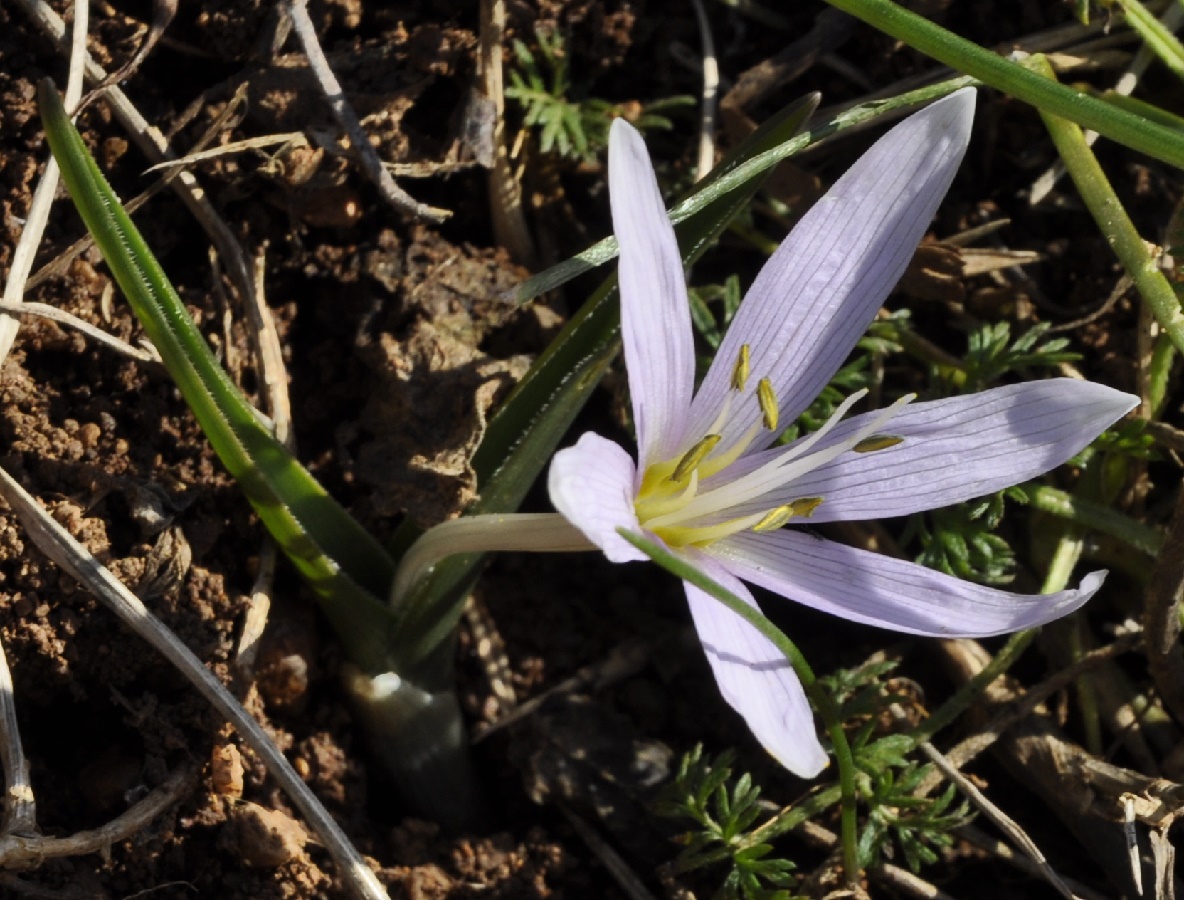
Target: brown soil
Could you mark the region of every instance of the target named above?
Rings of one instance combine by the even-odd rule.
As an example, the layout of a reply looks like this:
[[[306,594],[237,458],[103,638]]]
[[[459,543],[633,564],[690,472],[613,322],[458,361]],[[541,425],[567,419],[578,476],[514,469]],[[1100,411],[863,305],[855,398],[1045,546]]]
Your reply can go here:
[[[299,580],[281,563],[270,624],[251,684],[240,678],[233,662],[264,533],[164,373],[104,351],[68,328],[28,316],[0,375],[0,462],[241,696],[379,871],[394,897],[572,898],[625,896],[559,809],[573,809],[623,852],[656,892],[655,868],[679,850],[628,789],[606,816],[597,788],[620,745],[599,746],[607,733],[650,751],[735,747],[773,800],[789,802],[803,786],[768,762],[720,700],[687,627],[677,585],[661,576],[592,559],[498,559],[478,591],[505,645],[509,683],[520,701],[539,694],[639,633],[653,640],[648,662],[621,684],[492,737],[475,751],[496,797],[496,820],[485,833],[453,837],[406,813],[368,753],[340,697],[340,652]],[[407,515],[426,525],[449,517],[479,491],[467,460],[490,412],[586,290],[579,284],[549,307],[513,314],[499,298],[527,272],[493,244],[484,171],[467,158],[459,132],[478,54],[476,3],[325,0],[311,4],[326,50],[385,160],[449,172],[400,182],[414,197],[455,213],[437,229],[400,220],[349,162],[300,150],[245,153],[202,165],[198,175],[245,249],[267,248],[266,286],[289,366],[298,454],[332,493],[382,539]],[[9,512],[0,514],[0,637],[10,665],[42,832],[62,836],[106,822],[183,765],[200,773],[180,804],[107,854],[53,860],[0,881],[0,893],[40,897],[316,898],[344,895],[330,859],[302,833],[290,805],[232,733],[176,673],[37,551]],[[256,49],[273,5],[256,0],[184,3],[166,38],[125,86],[139,108],[183,149],[216,120],[239,85],[247,85],[249,107],[218,140],[333,126],[296,54],[263,62]],[[1048,254],[1040,286],[1069,320],[1093,308],[1113,285],[1115,266],[1102,239],[1081,215],[1026,213],[1014,194],[1053,158],[1036,118],[1012,103],[984,93],[976,144],[934,231],[943,235],[1006,213],[1015,219],[1008,243]],[[608,0],[509,2],[509,37],[529,40],[536,21],[569,29],[572,72],[598,96],[625,103],[698,92],[698,76],[674,52],[699,45],[690,5]],[[65,79],[63,59],[13,2],[0,7],[0,268],[6,271],[47,152],[34,102],[39,78]],[[167,190],[135,216],[200,325],[249,392],[256,382],[240,308],[208,261],[206,236]],[[544,262],[554,262],[609,231],[600,166],[558,164],[527,175]],[[141,331],[93,249],[29,294],[133,342]],[[1068,20],[1068,4],[968,0],[925,7],[985,45]],[[725,72],[734,77],[806,31],[823,5],[813,0],[787,13],[797,30],[766,30],[716,3],[709,6]],[[125,199],[145,187],[144,162],[100,101],[81,117],[82,134]],[[1128,389],[1134,377],[1128,302],[1078,334],[1091,374]],[[792,621],[819,669],[860,662],[885,636],[800,612]],[[109,68],[135,52],[148,3],[94,3],[91,50]],[[923,59],[860,27],[838,52],[880,85],[924,68]],[[1164,221],[1165,172],[1108,148],[1112,173],[1136,214]],[[1046,889],[967,856],[939,871],[967,898]],[[462,692],[474,725],[502,711],[467,624],[458,643]],[[832,69],[817,65],[748,112],[757,119],[808,90],[823,90],[828,103],[858,97],[861,91]],[[1045,318],[985,279],[953,283],[954,300],[981,315]],[[690,111],[652,142],[671,179],[686,178],[694,128]],[[39,261],[47,261],[83,233],[73,209],[56,204]],[[862,136],[802,164],[825,182],[867,141]],[[948,338],[947,301],[914,304],[923,331]],[[703,278],[740,269],[746,282],[760,259],[739,253],[704,262]],[[606,423],[617,407],[604,391],[588,414]],[[819,857],[791,840],[785,852],[811,863]],[[1084,862],[1073,874],[1100,879]],[[710,877],[692,887],[710,895]]]

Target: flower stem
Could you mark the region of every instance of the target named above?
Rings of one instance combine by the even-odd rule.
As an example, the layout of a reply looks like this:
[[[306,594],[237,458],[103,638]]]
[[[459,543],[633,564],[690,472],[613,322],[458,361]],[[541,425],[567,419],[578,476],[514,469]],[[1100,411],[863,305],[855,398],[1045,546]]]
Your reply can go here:
[[[1139,522],[1105,505],[1078,497],[1061,490],[1045,485],[1026,485],[1022,489],[1030,505],[1036,509],[1114,537],[1154,558],[1163,542],[1163,535],[1159,530]]]
[[[412,587],[437,564],[452,554],[479,553],[495,551],[566,552],[588,551],[599,549],[559,513],[538,514],[493,514],[462,517],[445,522],[428,530],[410,548],[399,563],[391,596],[391,605],[397,611]]]
[[[1184,46],[1171,30],[1153,14],[1138,0],[1118,0],[1120,6],[1125,14],[1127,23],[1143,40],[1147,48],[1168,68],[1178,77],[1184,80]]]
[[[668,551],[657,543],[623,529],[617,529],[620,535],[659,565],[715,598],[753,627],[777,647],[793,668],[812,704],[818,713],[831,739],[838,767],[841,795],[841,840],[845,878],[848,884],[857,883],[859,875],[857,844],[856,791],[854,759],[842,725],[838,709],[831,698],[820,687],[811,667],[794,643],[759,611]]]
[[[1096,158],[1086,142],[1080,127],[1066,119],[1042,109],[1041,117],[1078,191],[1101,231],[1135,284],[1140,295],[1179,352],[1184,353],[1184,318],[1178,298],[1114,191]],[[1052,68],[1043,57],[1032,57],[1031,64],[1033,71],[1048,79],[1054,79]],[[1175,132],[1177,144],[1184,148],[1179,132]]]
[[[962,38],[889,0],[826,0],[831,5],[860,19],[883,32],[950,66],[1037,108],[1043,113],[1064,117],[1115,141],[1184,169],[1184,144],[1175,131],[1045,78],[989,50]]]
[[[927,741],[958,718],[982,693],[995,679],[1006,672],[1021,657],[1037,634],[1039,629],[1030,629],[1013,634],[1004,646],[978,674],[968,680],[945,703],[908,734],[916,746]]]

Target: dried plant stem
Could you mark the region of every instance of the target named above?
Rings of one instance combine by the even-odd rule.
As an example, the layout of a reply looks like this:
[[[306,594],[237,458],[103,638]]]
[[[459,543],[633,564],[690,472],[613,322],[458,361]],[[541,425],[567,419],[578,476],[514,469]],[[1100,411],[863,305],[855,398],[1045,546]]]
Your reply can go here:
[[[121,355],[126,356],[139,362],[159,365],[162,361],[154,349],[141,349],[130,344],[72,314],[52,305],[35,302],[10,302],[0,300],[0,311],[16,316],[29,315],[45,318],[73,328],[96,342]]]
[[[260,246],[254,261],[254,292],[245,300],[257,359],[256,364],[264,387],[263,394],[275,436],[290,450],[295,452],[295,436],[292,430],[290,397],[288,389],[288,376],[274,319],[265,301],[266,246]],[[276,542],[267,534],[263,539],[259,555],[259,564],[236,654],[236,663],[243,672],[252,672],[262,636],[267,624],[271,605],[271,595],[278,553]]]
[[[124,813],[99,828],[74,834],[63,838],[7,833],[0,837],[0,869],[24,868],[39,865],[47,859],[108,852],[113,844],[130,838],[182,798],[195,776],[194,767],[183,766],[171,774],[165,781]]]
[[[640,639],[630,639],[614,648],[606,658],[582,667],[573,675],[562,682],[515,707],[489,725],[475,728],[472,741],[475,745],[492,734],[528,717],[556,695],[595,691],[616,683],[634,675],[645,667],[651,659],[651,648],[648,642]]]
[[[535,262],[535,248],[525,216],[521,186],[511,164],[505,133],[505,106],[502,57],[506,17],[505,0],[480,0],[480,68],[483,92],[487,102],[492,104],[494,116],[492,141],[494,157],[488,178],[491,221],[496,241],[508,249],[516,260],[529,266]]]
[[[700,36],[702,51],[702,74],[703,78],[695,180],[700,181],[714,167],[715,159],[714,137],[720,77],[718,64],[709,20],[702,0],[692,0]]]
[[[254,287],[245,257],[233,232],[213,207],[204,191],[190,172],[183,171],[169,183],[189,210],[204,228],[228,266],[230,276],[243,297],[249,296]],[[157,163],[178,158],[158,129],[151,126],[119,88],[111,86],[104,95],[104,99],[140,149],[150,161]],[[59,15],[42,0],[15,0],[32,20],[48,37],[61,44],[65,34],[65,25]],[[85,76],[91,82],[102,82],[108,74],[88,55],[85,61]],[[0,329],[4,320],[0,318]]]
[[[1058,672],[1026,692],[1013,706],[995,717],[973,735],[961,741],[946,754],[948,760],[957,767],[963,767],[991,746],[1009,729],[1021,722],[1035,711],[1037,707],[1055,694],[1067,688],[1083,673],[1094,669],[1122,654],[1137,649],[1142,637],[1135,631],[1124,635],[1111,644],[1085,654],[1071,666]],[[940,781],[940,777],[936,775],[923,781],[914,792],[919,796],[930,794]]]
[[[314,26],[307,12],[306,0],[287,0],[285,7],[315,77],[337,121],[349,139],[365,174],[376,186],[385,200],[400,213],[433,224],[438,224],[450,216],[449,211],[431,207],[416,201],[399,188],[377,155],[356,114],[350,106],[317,38]]]
[[[0,762],[4,768],[5,790],[2,830],[4,835],[13,834],[26,835],[36,833],[36,803],[30,780],[28,760],[24,753],[16,715],[14,690],[10,671],[2,645],[0,645]]]
[[[59,183],[60,168],[51,154],[42,177],[35,190],[22,232],[14,253],[2,299],[6,305],[10,306],[22,303],[26,283],[49,216],[50,209]],[[78,105],[82,92],[89,11],[89,0],[75,0],[73,25],[71,29],[70,64],[64,103],[67,110],[72,112]],[[0,316],[0,361],[6,359],[11,350],[20,326],[19,319],[12,315]]]
[[[359,853],[263,729],[177,636],[152,615],[144,604],[91,555],[58,523],[4,470],[0,468],[0,492],[13,508],[34,543],[55,562],[100,599],[129,627],[165,656],[235,728],[264,764],[303,815],[341,870],[342,876],[357,896],[371,900],[390,900],[384,889]]]
[[[1068,900],[1080,900],[1048,863],[1046,858],[1035,843],[1019,825],[990,800],[928,741],[920,741],[918,745],[939,771],[949,780],[985,815],[992,821],[1035,862],[1046,879]],[[891,704],[890,710],[899,723],[907,720],[907,715],[898,704]]]

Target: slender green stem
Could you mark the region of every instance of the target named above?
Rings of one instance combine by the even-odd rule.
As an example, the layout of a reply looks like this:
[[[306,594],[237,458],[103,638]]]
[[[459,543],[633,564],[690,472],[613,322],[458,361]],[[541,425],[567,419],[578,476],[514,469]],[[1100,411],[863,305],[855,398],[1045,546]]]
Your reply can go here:
[[[1063,590],[1069,582],[1072,572],[1082,555],[1084,544],[1081,528],[1071,524],[1062,529],[1042,587],[1042,594]],[[1082,718],[1086,745],[1090,752],[1101,756],[1102,750],[1101,720],[1098,699],[1089,673],[1083,673],[1076,679],[1075,686]],[[1071,662],[1078,663],[1085,653],[1082,630],[1086,626],[1079,611],[1073,615],[1066,624],[1069,629],[1068,639]]]
[[[1156,337],[1147,371],[1147,397],[1150,410],[1150,418],[1154,420],[1159,419],[1163,412],[1174,362],[1176,358],[1176,350],[1170,339],[1164,332]]]
[[[1177,349],[1184,353],[1184,317],[1177,296],[1122,205],[1078,126],[1057,115],[1041,110],[1042,119],[1067,169],[1091,214],[1136,286],[1137,290]],[[1041,57],[1034,57],[1031,61],[1035,70],[1043,74],[1037,77],[1054,78],[1051,66]],[[1184,149],[1184,142],[1178,132],[1174,132],[1177,147]]]
[[[403,556],[397,569],[391,596],[391,604],[398,613],[409,592],[436,564],[451,555],[496,551],[575,552],[597,550],[595,545],[558,513],[537,514],[491,514],[463,517],[447,521],[432,528],[419,537]]]
[[[1138,0],[1117,0],[1126,15],[1126,20],[1132,29],[1137,32],[1151,52],[1178,77],[1184,79],[1184,46],[1177,37]]]
[[[844,872],[848,883],[855,883],[859,875],[857,846],[856,791],[854,759],[842,725],[837,706],[819,685],[811,667],[794,643],[756,608],[730,592],[660,545],[624,529],[618,529],[618,533],[626,540],[671,573],[709,594],[743,619],[777,647],[793,668],[821,719],[831,739],[838,767],[841,795],[841,823]]]
[[[1086,528],[1098,531],[1116,538],[1153,558],[1158,552],[1163,540],[1163,535],[1159,530],[1143,524],[1105,505],[1074,496],[1056,488],[1044,485],[1026,485],[1021,488],[1033,508],[1076,523]]]
[[[1184,169],[1184,145],[1177,132],[1028,71],[1022,66],[960,37],[889,0],[826,0],[833,6],[855,16],[879,30],[954,68],[1048,113],[1066,118],[1111,139]]]
[[[1085,747],[1090,753],[1100,757],[1104,755],[1104,749],[1099,699],[1092,681],[1092,673],[1082,672],[1075,681],[1079,710],[1082,717],[1082,726]],[[1071,665],[1081,661],[1087,651],[1083,633],[1085,622],[1080,614],[1074,614],[1067,623],[1069,629],[1068,636],[1068,648]]]
[[[1069,527],[1059,538],[1044,581],[1041,588],[1041,593],[1054,593],[1065,589],[1071,577],[1073,569],[1081,558],[1084,544],[1079,529],[1075,527]]]
[[[954,695],[918,726],[909,733],[909,737],[917,744],[927,741],[954,721],[975,702],[985,689],[998,677],[1010,669],[1026,650],[1038,632],[1036,628],[1013,634],[1006,644],[980,672],[965,682]]]

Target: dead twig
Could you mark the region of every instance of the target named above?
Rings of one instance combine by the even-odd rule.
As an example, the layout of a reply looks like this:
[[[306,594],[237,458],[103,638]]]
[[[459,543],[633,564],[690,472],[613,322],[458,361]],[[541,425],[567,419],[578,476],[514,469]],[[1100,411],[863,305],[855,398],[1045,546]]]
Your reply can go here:
[[[948,760],[957,768],[962,768],[997,741],[1007,730],[1020,723],[1035,711],[1038,706],[1055,694],[1071,686],[1081,674],[1092,670],[1120,655],[1138,649],[1142,636],[1136,632],[1123,635],[1107,646],[1088,652],[1077,661],[1024,693],[1011,707],[994,718],[972,736],[963,740],[946,754]],[[921,797],[929,793],[940,783],[940,777],[935,774],[932,778],[926,779],[918,786],[916,793]]]
[[[52,155],[47,161],[45,171],[35,191],[21,236],[15,249],[2,299],[5,304],[14,305],[22,302],[29,274],[47,222],[51,206],[58,187],[60,170]],[[89,0],[76,0],[69,52],[70,63],[64,102],[66,110],[71,112],[77,107],[83,87],[84,62],[88,57],[86,51],[86,38],[89,14]],[[19,319],[10,315],[0,317],[0,361],[6,359],[11,350],[20,327]]]
[[[972,825],[968,824],[956,828],[956,833],[971,844],[985,851],[997,859],[1028,875],[1039,876],[1040,870],[1036,863],[1027,856],[1017,853],[1012,847]],[[1069,877],[1063,877],[1064,882],[1083,900],[1113,900],[1110,896],[1101,893]]]
[[[36,813],[35,796],[32,789],[28,761],[24,753],[16,715],[14,688],[4,649],[0,644],[0,762],[3,766],[5,782],[4,810],[2,828],[4,834],[34,834],[36,830]]]
[[[76,316],[52,305],[36,302],[11,303],[7,301],[0,301],[0,311],[14,315],[32,315],[58,322],[76,330],[98,343],[119,354],[143,363],[159,365],[163,362],[153,346],[151,349],[142,349],[129,344]]]
[[[492,144],[494,156],[488,177],[491,219],[495,240],[507,249],[516,260],[528,266],[534,265],[536,251],[525,215],[521,186],[510,160],[505,133],[505,106],[502,59],[506,14],[505,0],[480,0],[480,69],[484,101],[492,106],[493,120]]]
[[[233,232],[213,207],[204,191],[190,172],[182,170],[170,183],[186,206],[203,227],[227,264],[232,279],[243,296],[248,296],[254,287],[244,255]],[[111,86],[103,96],[115,115],[147,158],[154,163],[174,159],[176,155],[158,129],[151,126],[119,88]],[[42,0],[15,0],[33,22],[49,37],[61,46],[64,42],[65,26],[59,15]],[[88,54],[85,59],[85,75],[90,81],[101,82],[108,75]],[[0,318],[0,359],[8,352],[3,340],[4,318]]]
[[[715,164],[715,144],[714,140],[720,75],[709,19],[701,0],[692,0],[700,36],[702,51],[702,74],[703,78],[695,181],[699,181],[709,173]]]
[[[396,184],[373,148],[356,114],[346,99],[343,90],[325,56],[306,8],[306,0],[287,0],[285,8],[319,86],[337,121],[350,141],[365,174],[375,185],[385,200],[399,213],[433,224],[439,224],[450,216],[450,212],[420,203],[409,196]]]
[[[80,112],[109,87],[130,79],[162,37],[165,31],[176,15],[177,7],[177,0],[153,0],[153,18],[149,26],[147,35],[134,54],[116,71],[108,76],[90,91],[86,97],[79,103],[78,110]]]
[[[107,854],[114,843],[125,840],[145,828],[156,818],[181,799],[195,775],[195,768],[187,764],[176,770],[160,785],[124,813],[100,827],[92,830],[79,832],[64,838],[29,836],[11,833],[0,836],[0,868],[25,868],[38,865],[50,858],[80,856],[94,853]]]
[[[609,873],[631,900],[655,900],[654,895],[647,889],[638,876],[616,850],[603,839],[593,826],[561,802],[559,807],[572,827]]]
[[[1083,846],[1085,856],[1101,867],[1112,882],[1123,891],[1133,896],[1137,894],[1128,864],[1127,843],[1118,816],[1110,806],[1094,808],[1098,795],[1082,778],[1075,761],[1090,754],[1066,738],[1047,716],[1030,716],[1001,736],[993,748],[996,756],[1020,783],[1036,794]],[[966,639],[936,641],[945,661],[959,682],[975,676],[984,668],[991,655],[978,642]],[[1020,694],[1009,678],[998,678],[985,688],[980,703],[988,711],[1015,701]]]
[[[388,895],[358,851],[259,724],[177,636],[150,613],[143,603],[103,566],[35,501],[6,470],[0,468],[0,492],[16,513],[27,533],[39,549],[109,607],[124,623],[161,653],[233,726],[261,760],[315,832],[340,869],[343,878],[357,896],[371,900],[389,900]]]
[[[1048,862],[1041,850],[1025,831],[1010,817],[991,801],[942,754],[929,741],[921,741],[919,747],[941,773],[968,799],[1034,861],[1045,879],[1068,900],[1080,900]],[[899,704],[891,704],[890,710],[897,721],[907,723],[908,717]]]

